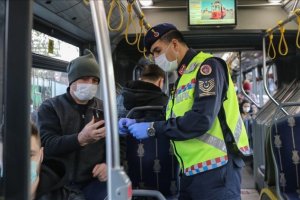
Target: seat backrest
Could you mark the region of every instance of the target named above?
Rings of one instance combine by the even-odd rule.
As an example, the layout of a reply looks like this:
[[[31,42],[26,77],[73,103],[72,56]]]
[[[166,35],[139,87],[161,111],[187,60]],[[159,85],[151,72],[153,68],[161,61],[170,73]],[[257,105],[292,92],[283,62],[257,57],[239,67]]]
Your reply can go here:
[[[288,116],[279,120],[274,122],[271,127],[270,138],[271,147],[271,151],[273,156],[274,164],[276,165],[275,169],[277,169],[276,176],[276,183],[281,193],[286,193],[297,192],[300,188],[300,171],[299,164],[300,160],[299,156],[300,146],[300,115],[296,115],[294,116]]]
[[[170,197],[178,193],[178,165],[170,140],[166,137],[162,137],[159,139],[153,137],[142,140],[137,140],[129,135],[126,139],[127,145],[125,163],[124,167],[132,182],[132,188],[158,190],[164,195]],[[135,107],[128,112],[126,117],[131,118],[138,119],[142,121],[155,121],[164,120],[164,116],[165,110],[164,106],[144,106],[140,107]],[[142,116],[142,118],[137,118],[138,116]]]

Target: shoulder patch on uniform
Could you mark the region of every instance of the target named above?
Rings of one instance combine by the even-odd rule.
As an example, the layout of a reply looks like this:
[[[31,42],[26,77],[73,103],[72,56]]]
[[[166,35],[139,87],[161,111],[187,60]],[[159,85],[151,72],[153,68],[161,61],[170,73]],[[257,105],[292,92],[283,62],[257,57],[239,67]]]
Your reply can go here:
[[[203,75],[207,75],[211,74],[212,70],[211,66],[207,64],[203,65],[200,67],[200,73]]]
[[[198,84],[199,88],[199,97],[210,96],[212,96],[216,95],[215,90],[215,79],[213,78],[205,80],[199,80]]]

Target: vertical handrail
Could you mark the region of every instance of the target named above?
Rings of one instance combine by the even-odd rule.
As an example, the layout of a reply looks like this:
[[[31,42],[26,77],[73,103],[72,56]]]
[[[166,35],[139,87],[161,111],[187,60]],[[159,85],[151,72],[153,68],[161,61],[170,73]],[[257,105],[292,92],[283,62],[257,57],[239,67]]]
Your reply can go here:
[[[120,165],[120,154],[119,139],[117,127],[117,119],[116,98],[115,83],[111,50],[109,34],[107,27],[106,15],[104,6],[103,1],[96,0],[92,0],[90,3],[92,18],[95,32],[97,47],[100,69],[101,88],[103,92],[103,98],[105,119],[106,129],[106,159],[108,171],[108,180],[107,184],[108,188],[108,200],[131,199],[131,193],[130,189],[131,184],[129,179],[122,169]]]
[[[267,80],[266,76],[267,78],[266,62],[266,46],[265,37],[263,37],[263,69],[262,67],[263,73],[263,83],[265,91],[268,97],[278,106],[280,105],[273,97],[270,93],[268,88],[267,85]],[[279,108],[284,112],[284,114],[288,115],[288,113],[283,107]]]
[[[30,100],[30,76],[32,63],[31,50],[31,33],[33,21],[33,16],[32,7],[33,1],[21,1],[7,0],[0,3],[1,9],[1,40],[0,61],[3,66],[3,70],[1,74],[2,78],[2,101],[2,114],[4,126],[0,133],[3,137],[1,143],[3,143],[3,173],[3,177],[1,177],[1,191],[1,198],[8,200],[30,200],[30,138],[31,138],[29,110]]]
[[[252,99],[253,98],[249,96],[245,91],[243,87],[243,82],[242,71],[241,58],[241,54],[239,51],[239,55],[240,69],[240,77],[241,75],[240,81],[241,91],[243,95],[253,103],[256,107],[261,108],[261,106],[256,102]]]

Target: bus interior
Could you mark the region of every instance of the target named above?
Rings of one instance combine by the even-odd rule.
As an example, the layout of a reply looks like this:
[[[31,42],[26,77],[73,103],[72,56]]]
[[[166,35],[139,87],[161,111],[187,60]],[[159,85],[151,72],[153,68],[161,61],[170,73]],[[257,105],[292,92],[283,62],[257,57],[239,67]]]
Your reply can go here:
[[[236,20],[235,25],[189,26],[189,8],[195,0],[98,0],[1,0],[0,5],[0,62],[0,101],[1,141],[0,145],[1,193],[0,199],[28,199],[29,177],[29,114],[35,112],[44,100],[64,93],[68,85],[66,67],[71,60],[83,54],[84,49],[90,49],[96,56],[100,65],[101,77],[100,90],[97,95],[104,100],[106,125],[108,126],[107,142],[109,159],[109,199],[131,199],[129,180],[120,165],[119,155],[114,150],[119,149],[118,142],[116,103],[115,98],[127,81],[139,78],[139,66],[148,62],[144,51],[143,42],[144,32],[152,26],[165,22],[174,24],[183,34],[189,47],[199,51],[208,52],[225,60],[229,68],[233,80],[237,87],[237,93],[249,100],[258,110],[251,122],[252,126],[251,134],[253,155],[245,160],[246,164],[243,170],[241,195],[243,200],[262,199],[300,199],[299,171],[298,173],[300,141],[298,126],[300,106],[299,78],[300,74],[299,66],[300,30],[300,7],[299,0],[236,0]],[[220,13],[214,15],[211,19],[218,20],[225,18],[231,11],[220,5],[214,5],[214,9],[221,9]],[[169,87],[176,79],[175,74],[168,74],[164,89],[168,95]],[[159,199],[165,199],[160,194],[134,190],[133,195],[155,196]],[[244,86],[245,80],[249,81],[252,87],[252,95],[246,93]],[[278,149],[285,151],[284,156],[292,158],[282,160]],[[294,191],[291,195],[284,192],[284,187]],[[293,142],[287,139],[292,130]],[[284,142],[291,145],[285,149]],[[227,0],[219,0],[218,4]]]

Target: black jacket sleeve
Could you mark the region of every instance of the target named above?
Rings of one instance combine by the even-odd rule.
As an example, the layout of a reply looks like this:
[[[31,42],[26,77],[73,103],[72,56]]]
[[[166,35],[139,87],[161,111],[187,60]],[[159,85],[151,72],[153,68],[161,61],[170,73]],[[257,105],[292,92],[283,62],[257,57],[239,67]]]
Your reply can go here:
[[[186,140],[194,138],[202,135],[206,133],[211,127],[214,121],[218,115],[222,101],[224,97],[223,93],[227,90],[228,86],[225,72],[224,67],[225,62],[220,61],[219,59],[213,58],[209,58],[203,62],[199,69],[197,76],[195,85],[194,102],[192,109],[188,111],[181,117],[171,118],[166,121],[159,121],[154,123],[154,128],[156,129],[157,137],[164,135],[168,137],[173,140]],[[210,88],[207,91],[206,87]]]
[[[44,149],[45,154],[49,156],[55,156],[69,153],[80,149],[80,145],[77,137],[79,133],[63,134],[59,118],[53,106],[49,100],[45,100],[40,107],[38,113],[38,122],[37,124],[40,132],[42,144],[45,148]]]

